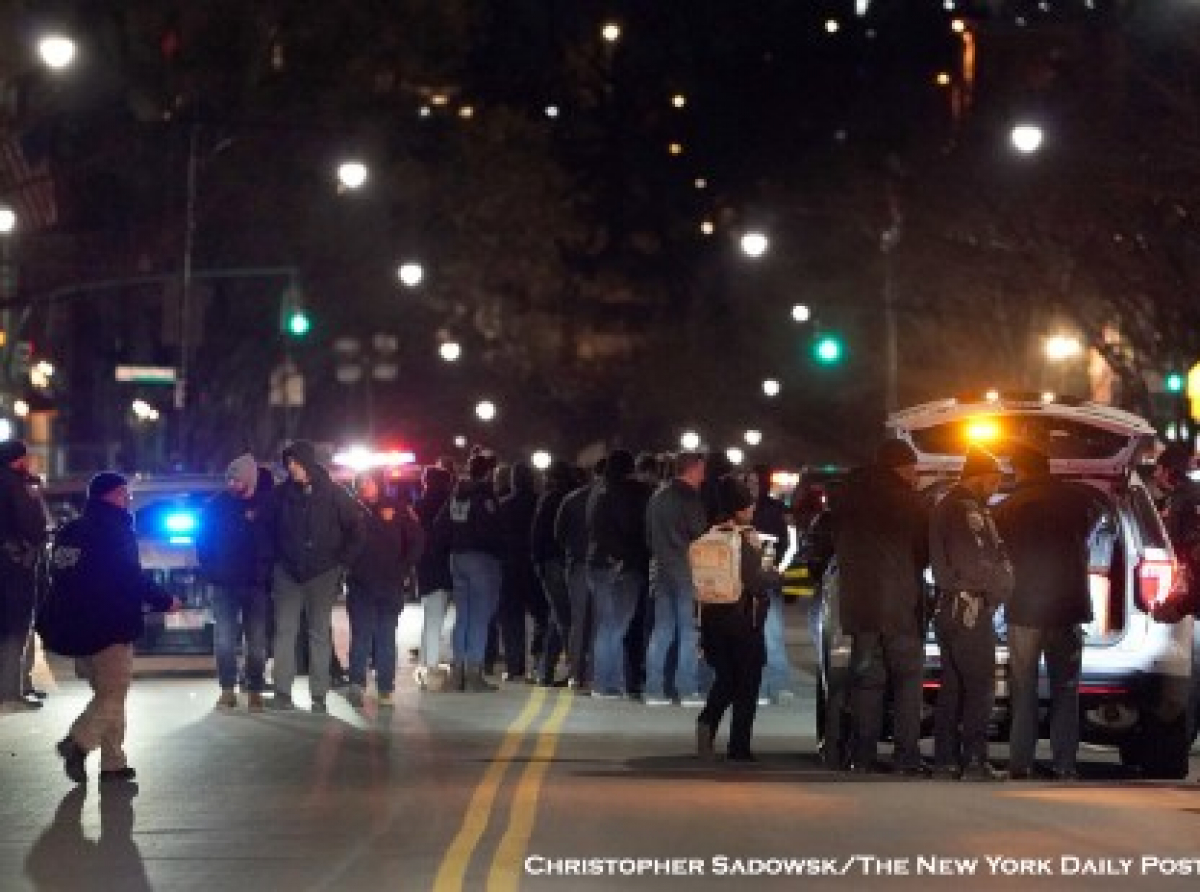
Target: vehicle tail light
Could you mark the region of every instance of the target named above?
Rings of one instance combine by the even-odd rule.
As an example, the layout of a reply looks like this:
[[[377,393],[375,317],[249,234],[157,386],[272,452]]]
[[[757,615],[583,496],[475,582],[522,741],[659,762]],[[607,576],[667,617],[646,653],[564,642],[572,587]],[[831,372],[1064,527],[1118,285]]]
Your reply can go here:
[[[1175,565],[1168,552],[1162,549],[1150,548],[1145,551],[1137,569],[1137,605],[1143,612],[1150,612],[1154,605],[1164,603],[1170,595],[1175,574]]]

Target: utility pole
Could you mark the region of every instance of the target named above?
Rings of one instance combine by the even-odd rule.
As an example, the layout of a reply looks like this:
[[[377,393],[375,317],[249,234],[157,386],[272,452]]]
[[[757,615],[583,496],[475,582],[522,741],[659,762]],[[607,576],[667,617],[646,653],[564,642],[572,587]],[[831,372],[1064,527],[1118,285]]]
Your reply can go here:
[[[186,461],[187,431],[186,422],[190,366],[190,333],[191,295],[193,280],[193,256],[195,228],[198,165],[197,148],[200,126],[198,122],[193,122],[190,132],[186,180],[186,196],[184,242],[181,277],[179,332],[179,374],[175,386],[176,430],[178,450],[181,459]]]

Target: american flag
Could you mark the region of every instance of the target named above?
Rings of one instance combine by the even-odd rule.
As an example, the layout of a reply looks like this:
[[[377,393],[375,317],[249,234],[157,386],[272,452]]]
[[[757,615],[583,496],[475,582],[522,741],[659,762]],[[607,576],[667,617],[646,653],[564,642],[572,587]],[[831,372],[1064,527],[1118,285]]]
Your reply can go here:
[[[16,137],[0,137],[0,204],[8,206],[16,213],[20,230],[28,232],[52,228],[58,221],[58,205],[55,187],[48,156],[43,156],[30,164],[30,156]]]

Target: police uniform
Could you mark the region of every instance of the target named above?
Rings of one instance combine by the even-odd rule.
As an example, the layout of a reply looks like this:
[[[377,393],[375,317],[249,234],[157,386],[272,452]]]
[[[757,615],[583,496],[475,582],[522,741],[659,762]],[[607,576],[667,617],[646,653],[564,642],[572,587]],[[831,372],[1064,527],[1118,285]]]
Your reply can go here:
[[[993,705],[996,637],[993,614],[1012,590],[1012,569],[987,504],[962,482],[952,488],[937,505],[931,517],[930,556],[938,597],[933,621],[941,653],[941,683],[935,713],[935,773],[961,773],[965,777],[986,780],[994,776],[987,762],[987,727]],[[962,480],[1000,471],[996,460],[985,451],[972,449],[963,468]]]

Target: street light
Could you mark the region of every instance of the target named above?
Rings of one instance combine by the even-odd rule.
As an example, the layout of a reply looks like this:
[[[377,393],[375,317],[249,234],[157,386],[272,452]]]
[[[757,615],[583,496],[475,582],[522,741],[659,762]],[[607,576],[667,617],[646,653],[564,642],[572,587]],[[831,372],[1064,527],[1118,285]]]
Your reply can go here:
[[[762,434],[760,430],[751,429],[744,432],[744,439],[747,445],[752,446],[757,446],[761,444],[762,440]]]
[[[807,322],[811,319],[811,310],[807,305],[801,304],[795,304],[792,309],[791,314],[794,321],[801,324]]]
[[[622,32],[618,24],[610,22],[604,25],[601,32],[604,40],[610,43],[614,43],[620,39]]]
[[[764,394],[768,397],[773,397],[778,396],[781,391],[781,383],[776,379],[767,379],[762,382],[762,389]]]
[[[39,41],[38,48],[39,55],[46,66],[54,70],[61,70],[69,66],[74,59],[76,52],[75,42],[70,38],[64,35],[55,33],[46,35]]]
[[[414,288],[422,282],[424,275],[424,271],[422,265],[416,262],[406,262],[399,267],[397,273],[399,280],[407,287]]]
[[[766,235],[757,231],[752,231],[743,234],[740,241],[741,249],[748,257],[757,258],[763,256],[766,252],[769,246],[769,241]]]
[[[348,161],[340,164],[337,170],[337,174],[340,185],[345,189],[356,190],[364,185],[368,177],[368,169],[365,164],[358,161]]]
[[[683,449],[689,451],[693,451],[698,450],[702,442],[700,435],[694,431],[687,431],[680,437],[680,444]]]
[[[476,405],[475,410],[476,415],[481,421],[488,422],[494,420],[497,414],[497,408],[495,404],[489,400],[482,400]]]
[[[552,456],[547,450],[536,450],[531,457],[531,462],[534,468],[540,471],[546,471],[550,466],[552,462]]]
[[[15,231],[17,224],[17,215],[12,209],[6,206],[0,206],[0,235],[8,235]]]
[[[454,444],[456,448],[461,449],[465,449],[468,443],[468,439],[464,436],[460,435],[454,436]]]
[[[456,362],[462,355],[461,345],[456,342],[450,341],[441,344],[439,348],[440,357],[447,362]]]
[[[741,465],[744,461],[745,455],[742,449],[738,447],[729,447],[726,451],[726,456],[733,465]]]
[[[1042,144],[1044,135],[1042,130],[1039,126],[1032,124],[1018,124],[1012,128],[1010,135],[1011,143],[1018,152],[1028,155],[1038,151]]]

